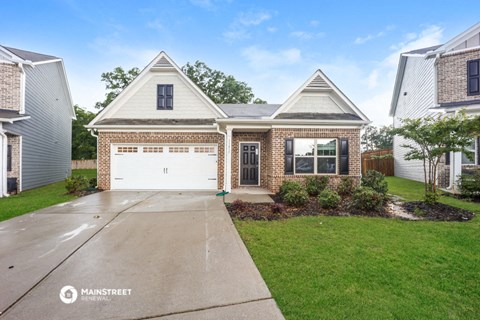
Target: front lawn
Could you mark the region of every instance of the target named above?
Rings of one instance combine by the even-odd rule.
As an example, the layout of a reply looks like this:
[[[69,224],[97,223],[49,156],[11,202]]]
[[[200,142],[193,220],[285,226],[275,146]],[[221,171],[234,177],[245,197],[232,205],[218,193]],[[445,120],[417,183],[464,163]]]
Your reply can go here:
[[[60,181],[45,186],[21,192],[20,194],[4,198],[0,198],[0,221],[6,220],[16,216],[20,215],[60,203],[69,201],[77,197],[73,195],[66,194],[65,181]],[[88,170],[83,169],[79,170],[72,170],[72,175],[83,175],[89,178],[93,178],[96,177],[96,170],[92,169]]]
[[[405,221],[394,219],[359,217],[301,217],[276,221],[235,221],[236,226],[280,308],[287,319],[477,319],[480,312],[480,238],[480,223],[477,217],[469,222],[447,222]],[[397,194],[409,200],[418,200],[421,196],[422,184],[398,178],[388,178],[391,193]],[[442,202],[480,212],[480,205],[443,197]]]

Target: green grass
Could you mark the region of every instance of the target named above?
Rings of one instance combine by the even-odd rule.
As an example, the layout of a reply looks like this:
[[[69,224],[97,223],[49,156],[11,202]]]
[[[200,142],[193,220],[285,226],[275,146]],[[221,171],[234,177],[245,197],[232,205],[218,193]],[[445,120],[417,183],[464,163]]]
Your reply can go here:
[[[45,186],[21,192],[20,194],[4,198],[0,198],[0,221],[6,220],[20,215],[60,203],[69,201],[75,198],[75,196],[67,194],[64,181],[60,181]],[[96,170],[92,169],[88,170],[73,170],[72,175],[84,175],[90,178],[96,177]]]
[[[359,217],[301,217],[278,221],[235,221],[236,226],[286,319],[468,319],[479,319],[480,309],[480,222],[478,217],[469,222],[435,222]],[[398,178],[389,178],[390,192],[411,200],[421,199],[422,184]],[[451,198],[442,198],[444,202],[480,212],[480,205]]]

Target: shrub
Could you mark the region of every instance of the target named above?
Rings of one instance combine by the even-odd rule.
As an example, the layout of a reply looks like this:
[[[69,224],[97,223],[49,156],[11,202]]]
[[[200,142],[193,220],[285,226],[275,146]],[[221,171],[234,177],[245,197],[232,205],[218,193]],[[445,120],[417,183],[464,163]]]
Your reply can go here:
[[[331,208],[337,208],[341,200],[341,198],[338,194],[338,193],[333,190],[329,189],[325,189],[319,194],[318,199],[318,201],[321,207],[326,209]]]
[[[353,208],[358,209],[364,211],[379,211],[382,207],[385,199],[384,195],[369,187],[362,186],[356,189],[353,195],[351,204]]]
[[[430,192],[426,192],[424,196],[424,202],[427,204],[432,205],[438,202],[440,195],[436,192],[428,191]]]
[[[84,176],[78,175],[80,176],[72,176],[65,179],[65,188],[67,189],[68,193],[76,193],[80,191],[84,190],[88,188],[89,183],[88,179]]]
[[[93,189],[97,187],[97,178],[91,178],[89,181],[89,188],[92,188]]]
[[[302,188],[298,189],[294,189],[287,192],[283,197],[284,200],[287,204],[295,206],[300,206],[306,203],[309,199],[308,193]]]
[[[327,187],[329,181],[329,177],[327,176],[307,176],[305,179],[305,186],[307,193],[311,196],[316,196],[321,192]]]
[[[303,189],[303,188],[299,182],[291,180],[284,180],[282,183],[281,187],[280,185],[280,194],[282,198],[289,192],[294,190],[298,190]]]
[[[239,199],[236,200],[235,200],[230,204],[230,208],[235,211],[244,211],[246,209],[247,205],[247,203]]]
[[[341,195],[351,195],[355,191],[355,187],[354,180],[350,177],[342,177],[340,182],[337,188],[337,192]]]
[[[480,196],[480,170],[474,170],[476,171],[472,174],[462,174],[459,179],[458,182],[461,194],[462,197],[471,198],[479,198]]]
[[[272,213],[274,213],[278,214],[283,212],[284,210],[284,206],[282,204],[278,203],[274,203],[272,204],[271,204],[270,208]]]
[[[377,192],[383,194],[381,195],[386,195],[388,191],[388,184],[386,180],[385,182],[385,176],[381,173],[377,171],[373,170],[368,170],[366,174],[366,175],[361,178],[361,182],[362,186],[371,188]]]

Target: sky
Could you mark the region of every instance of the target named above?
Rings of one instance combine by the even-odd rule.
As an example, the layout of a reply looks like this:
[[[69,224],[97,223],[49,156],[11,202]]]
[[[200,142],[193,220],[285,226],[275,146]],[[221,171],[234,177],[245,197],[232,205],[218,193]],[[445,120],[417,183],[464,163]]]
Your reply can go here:
[[[398,61],[399,53],[443,43],[480,21],[477,8],[479,2],[462,0],[450,1],[387,1],[313,1],[187,0],[127,1],[73,0],[16,1],[0,0],[2,15],[0,22],[0,45],[53,55],[64,59],[74,103],[94,112],[95,102],[104,100],[105,84],[100,81],[101,74],[120,66],[124,68],[144,67],[161,51],[165,51],[180,67],[188,62],[203,61],[210,67],[232,75],[252,87],[255,96],[273,103],[282,103],[319,68],[378,126],[392,124],[388,115]]]

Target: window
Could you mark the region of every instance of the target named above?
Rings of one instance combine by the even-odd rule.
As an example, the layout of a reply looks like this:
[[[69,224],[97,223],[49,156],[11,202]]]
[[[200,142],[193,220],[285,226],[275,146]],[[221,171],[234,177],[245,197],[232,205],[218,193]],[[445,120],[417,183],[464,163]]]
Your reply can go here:
[[[295,139],[294,143],[295,169],[295,174],[335,174],[337,165],[337,139]]]
[[[146,153],[163,153],[163,147],[143,147],[143,152]]]
[[[8,145],[7,148],[7,171],[12,171],[12,145]]]
[[[173,110],[173,84],[160,84],[162,85],[157,85],[157,110]]]
[[[195,153],[213,153],[215,152],[215,148],[213,147],[206,146],[204,147],[195,147],[194,150]]]
[[[118,147],[117,152],[122,153],[137,153],[138,151],[138,147]]]
[[[189,147],[169,147],[169,153],[189,153]]]
[[[470,95],[479,95],[480,93],[480,59],[475,59],[477,60],[473,60],[467,61],[467,94]]]
[[[469,165],[469,164],[473,165],[477,162],[475,161],[476,149],[476,145],[475,140],[473,140],[471,145],[467,148],[468,151],[464,153],[462,153],[462,164],[465,165]],[[471,160],[467,155],[467,153],[470,154],[471,158]]]

